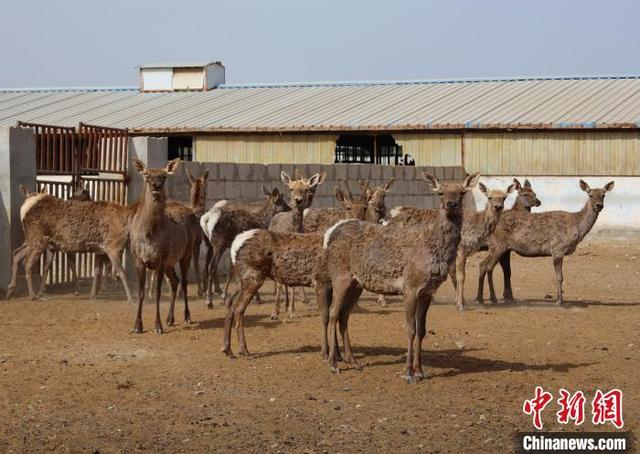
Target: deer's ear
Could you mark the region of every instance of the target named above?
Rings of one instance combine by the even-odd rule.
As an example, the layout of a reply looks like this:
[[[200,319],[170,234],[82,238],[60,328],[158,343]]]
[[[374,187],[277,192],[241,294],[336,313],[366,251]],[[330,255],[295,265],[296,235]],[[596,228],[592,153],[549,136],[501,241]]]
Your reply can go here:
[[[269,197],[271,196],[271,193],[265,185],[261,185],[261,190],[263,195]]]
[[[531,189],[531,184],[529,180],[527,179],[525,179],[524,184],[523,188],[524,187],[526,189]]]
[[[509,194],[516,190],[517,188],[515,183],[514,183],[507,187],[506,193]]]
[[[25,196],[25,197],[29,195],[30,193],[29,189],[24,185],[20,184],[19,187],[20,192]]]
[[[280,192],[279,192],[278,188],[274,188],[271,193],[271,197],[274,199],[276,199],[280,196]]]
[[[606,184],[603,188],[603,190],[605,193],[611,191],[614,187],[615,183],[614,181],[610,181],[610,182]]]
[[[347,197],[343,191],[336,186],[334,188],[334,192],[336,200],[338,200],[341,204],[346,206],[347,202]]]
[[[292,180],[291,178],[286,172],[282,171],[281,172],[281,181],[288,186],[291,184]]]
[[[464,185],[465,189],[470,189],[476,186],[479,180],[480,174],[480,172],[475,172],[469,175],[468,175],[464,182]]]
[[[427,184],[433,191],[438,192],[440,191],[442,186],[441,185],[438,179],[434,176],[425,172],[425,173],[422,174],[423,178],[426,180]]]
[[[486,194],[487,194],[487,190],[488,192],[486,185],[482,184],[484,183],[479,182],[478,185],[479,190],[483,193]]]
[[[383,188],[385,192],[388,192],[391,188],[393,185],[395,181],[395,177],[391,177],[389,181],[385,184],[384,188]]]
[[[167,163],[164,170],[167,175],[170,175],[174,173],[178,168],[181,162],[181,158],[175,158]]]
[[[326,172],[321,172],[323,173],[318,173],[313,175],[309,180],[309,184],[312,189],[316,187],[318,185],[324,182],[324,181],[326,177]]]
[[[187,168],[185,168],[185,172],[190,183],[193,184],[194,180],[193,176]]]
[[[519,190],[522,189],[522,186],[520,182],[517,178],[513,178],[513,183],[515,190]]]
[[[142,174],[146,173],[148,169],[147,168],[145,164],[139,159],[135,157],[131,158],[135,170]]]
[[[587,193],[589,193],[591,190],[590,186],[583,180],[581,179],[579,182],[580,189]]]
[[[203,181],[206,182],[208,181],[209,171],[210,170],[206,170],[201,178],[202,178]]]

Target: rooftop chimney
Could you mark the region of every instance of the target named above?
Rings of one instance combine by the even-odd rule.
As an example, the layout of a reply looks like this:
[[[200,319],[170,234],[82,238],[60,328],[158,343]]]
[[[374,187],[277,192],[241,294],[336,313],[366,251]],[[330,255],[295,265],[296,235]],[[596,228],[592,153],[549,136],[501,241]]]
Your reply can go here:
[[[197,91],[205,91],[213,89],[220,85],[225,83],[225,68],[221,62],[212,62],[208,63],[161,64],[156,64],[144,65],[140,67],[140,91],[145,92]]]

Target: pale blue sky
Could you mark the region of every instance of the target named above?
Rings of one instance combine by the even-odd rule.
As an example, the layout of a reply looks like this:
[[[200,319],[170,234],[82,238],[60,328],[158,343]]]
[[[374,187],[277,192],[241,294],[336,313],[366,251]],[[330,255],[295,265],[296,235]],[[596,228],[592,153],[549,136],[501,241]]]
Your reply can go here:
[[[227,68],[227,82],[420,79],[495,76],[598,74],[640,74],[640,1],[511,0],[421,1],[334,0],[244,1],[186,0],[178,2],[142,0],[95,1],[91,0],[3,0],[0,4],[0,87],[67,86],[120,86],[137,84],[136,65],[161,61],[222,60]]]

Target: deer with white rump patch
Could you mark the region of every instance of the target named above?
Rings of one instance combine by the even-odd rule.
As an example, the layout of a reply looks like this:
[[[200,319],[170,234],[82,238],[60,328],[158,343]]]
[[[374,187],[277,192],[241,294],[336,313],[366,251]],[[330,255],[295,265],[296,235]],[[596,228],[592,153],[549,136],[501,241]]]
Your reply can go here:
[[[422,341],[426,334],[426,316],[433,294],[446,279],[450,267],[455,260],[457,248],[461,238],[463,197],[477,182],[479,174],[475,173],[467,177],[463,184],[451,183],[441,184],[434,176],[423,174],[429,185],[440,197],[441,205],[436,222],[412,226],[402,226],[391,228],[355,220],[343,221],[327,231],[324,236],[325,260],[324,268],[328,273],[333,293],[333,297],[329,312],[328,338],[333,340],[329,349],[329,360],[332,371],[339,372],[337,361],[336,324],[340,318],[340,328],[345,350],[345,359],[353,365],[359,367],[352,353],[348,337],[348,316],[364,289],[380,294],[391,295],[403,295],[405,307],[407,336],[407,381],[424,377],[421,362]],[[417,341],[414,355],[414,341],[417,334]]]
[[[232,325],[235,320],[240,347],[240,354],[249,355],[244,334],[244,313],[248,304],[267,278],[288,286],[313,286],[315,281],[315,268],[322,253],[322,236],[317,234],[283,233],[260,229],[254,229],[238,235],[233,242],[231,249],[234,276],[240,282],[240,289],[227,300],[227,313],[225,317],[223,351],[226,355],[231,355],[230,341]],[[296,226],[299,233],[302,229],[303,211],[310,204],[317,185],[324,181],[324,174],[316,174],[307,180],[302,177],[293,180],[283,171],[281,175],[283,181],[290,189],[294,216],[291,217],[292,231]]]
[[[614,181],[609,182],[602,188],[593,189],[584,181],[580,179],[579,186],[588,196],[587,200],[583,208],[578,212],[554,211],[535,213],[512,210],[503,214],[501,221],[492,236],[488,239],[489,254],[480,264],[479,284],[477,298],[479,302],[483,302],[483,286],[485,274],[494,267],[500,258],[506,251],[511,250],[525,257],[552,257],[556,276],[557,294],[556,304],[561,307],[563,303],[562,285],[563,281],[563,260],[566,255],[571,255],[575,250],[577,246],[591,230],[604,206],[605,195],[614,188]],[[496,302],[495,293],[492,288],[492,302]]]

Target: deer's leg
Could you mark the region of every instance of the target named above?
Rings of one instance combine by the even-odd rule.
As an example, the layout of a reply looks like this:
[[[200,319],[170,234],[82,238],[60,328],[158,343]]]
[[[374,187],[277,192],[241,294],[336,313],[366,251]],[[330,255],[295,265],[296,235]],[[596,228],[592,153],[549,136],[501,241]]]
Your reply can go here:
[[[171,294],[170,305],[165,324],[172,327],[175,323],[174,311],[175,309],[175,303],[178,285],[178,278],[176,274],[175,270],[173,266],[167,266],[164,271],[170,282]]]
[[[51,247],[47,247],[44,252],[44,257],[45,257],[43,269],[43,275],[41,280],[40,287],[38,294],[40,296],[45,294],[46,287],[46,283],[48,279],[48,275],[49,275],[52,268],[54,258],[56,250]]]
[[[122,249],[117,250],[113,250],[105,251],[111,263],[112,268],[122,283],[128,300],[129,304],[133,304],[133,299],[127,280],[124,270],[121,263],[122,257]],[[142,281],[142,287],[141,291],[144,292],[144,288],[146,277]],[[143,265],[143,270],[146,274],[146,269]],[[140,279],[138,279],[138,280],[140,284]]]
[[[503,272],[504,289],[503,290],[503,298],[505,302],[509,302],[513,301],[513,293],[511,285],[511,265],[510,261],[511,253],[511,249],[502,254],[499,261]]]
[[[67,253],[67,268],[71,275],[74,286],[74,294],[79,295],[80,293],[79,282],[76,270],[76,266],[75,253]]]
[[[188,281],[188,273],[190,258],[184,258],[180,261],[181,277],[181,286],[184,302],[184,322],[189,325],[191,322],[190,310],[189,310],[187,290]]]
[[[135,265],[138,278],[138,303],[136,319],[134,323],[134,327],[132,332],[139,334],[143,332],[142,313],[142,308],[145,295],[146,267],[141,263],[136,261]]]
[[[202,240],[202,236],[200,234],[195,240],[193,245],[192,254],[194,270],[196,276],[197,286],[197,293],[198,297],[203,296],[203,290],[201,278],[200,263],[199,261],[200,257],[200,252]]]
[[[92,286],[91,293],[91,299],[97,299],[100,290],[103,270],[104,258],[103,254],[96,254],[94,261],[94,269]]]
[[[464,311],[464,293],[465,271],[467,256],[459,247],[455,263],[455,282],[457,282],[456,287],[456,305],[459,311]]]
[[[242,291],[242,287],[229,298],[225,300],[226,310],[224,325],[223,342],[223,347],[221,351],[228,356],[233,356],[230,345],[231,332],[232,326],[234,319],[234,307],[235,303],[241,295]]]
[[[10,282],[7,289],[7,299],[11,298],[15,292],[17,284],[18,267],[20,262],[27,256],[29,252],[29,248],[28,243],[25,242],[13,251],[12,262],[12,270]]]
[[[230,259],[229,264],[229,268],[227,278],[225,285],[225,288],[223,294],[223,298],[227,299],[226,298],[226,297],[228,290],[232,277],[234,265],[233,264]]]
[[[37,299],[37,296],[34,290],[32,275],[32,271],[39,258],[44,252],[47,248],[48,244],[48,240],[44,239],[43,240],[30,245],[30,246],[24,260],[25,275],[27,283],[29,295],[31,299]]]
[[[477,297],[477,301],[481,304],[484,302],[483,297],[484,280],[487,272],[492,271],[498,261],[500,256],[506,251],[502,250],[498,250],[490,248],[487,256],[482,261],[479,266],[478,288]],[[493,280],[489,278],[490,295],[492,303],[496,303],[497,299],[493,285]]]
[[[148,270],[147,273],[149,279],[148,296],[149,298],[153,298],[154,294],[155,284],[155,272],[152,270]]]
[[[430,295],[418,297],[416,312],[416,332],[417,338],[415,355],[414,357],[413,370],[415,378],[419,379],[423,379],[425,375],[422,368],[422,344],[423,340],[426,335],[426,320],[427,312],[431,302],[432,296]]]
[[[557,304],[558,308],[563,306],[563,294],[562,290],[563,278],[563,256],[558,257],[553,257],[553,262],[556,276],[557,290]]]
[[[414,366],[414,353],[413,349],[417,323],[416,324],[417,306],[418,308],[417,295],[412,291],[406,291],[404,295],[405,315],[406,322],[407,340],[406,376],[407,383],[413,383],[414,379],[413,364]]]
[[[357,362],[352,352],[348,330],[348,324],[350,313],[357,302],[363,291],[362,287],[358,285],[351,288],[347,297],[346,303],[339,315],[339,327],[343,343],[345,356],[345,360],[359,370],[362,368]]]
[[[386,298],[385,295],[379,295],[378,298],[377,302],[382,306],[380,307],[388,307],[388,303]]]
[[[349,294],[352,284],[352,280],[348,277],[341,277],[332,280],[333,296],[331,305],[329,310],[328,333],[328,338],[332,340],[329,350],[329,363],[332,372],[339,373],[340,371],[337,364],[338,357],[337,352],[338,348],[337,341],[337,333],[336,326],[342,310],[347,303]]]
[[[200,296],[205,296],[207,291],[207,287],[209,280],[209,271],[208,267],[212,257],[213,252],[211,244],[205,236],[203,236],[203,241],[205,245],[206,253],[204,271],[202,274],[202,295]]]
[[[154,273],[155,275],[155,292],[154,296],[156,305],[155,324],[155,332],[162,335],[163,331],[160,315],[160,302],[162,283],[164,275],[164,270],[161,265],[158,265]]]
[[[256,275],[245,281],[245,291],[241,298],[237,299],[234,309],[234,318],[236,322],[236,329],[238,337],[239,347],[239,354],[245,356],[250,356],[246,343],[244,332],[244,315],[246,308],[253,298],[255,294],[263,284],[265,278]]]
[[[295,295],[296,291],[302,291],[304,296],[304,292],[302,287],[291,287],[291,295],[290,304],[287,309],[288,317],[290,318],[294,318],[296,317],[295,308]],[[306,299],[306,294],[305,297]]]
[[[275,294],[274,308],[270,317],[271,320],[277,320],[280,312],[281,298],[281,292],[283,287],[284,286],[276,281],[275,284],[276,293]]]
[[[224,251],[222,247],[218,245],[213,245],[213,253],[211,261],[210,266],[208,266],[208,279],[209,281],[207,287],[207,308],[213,308],[213,296],[212,283],[216,280],[216,287],[215,292],[222,294],[221,288],[218,292],[219,287],[219,283],[217,281],[217,269],[219,261]],[[231,275],[231,271],[229,274]]]
[[[315,287],[316,299],[322,322],[322,330],[321,353],[324,360],[328,359],[329,348],[328,344],[327,331],[329,319],[329,311],[331,303],[331,290],[329,285],[317,281]]]

